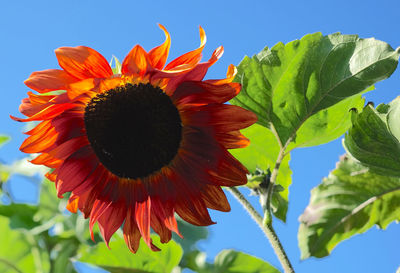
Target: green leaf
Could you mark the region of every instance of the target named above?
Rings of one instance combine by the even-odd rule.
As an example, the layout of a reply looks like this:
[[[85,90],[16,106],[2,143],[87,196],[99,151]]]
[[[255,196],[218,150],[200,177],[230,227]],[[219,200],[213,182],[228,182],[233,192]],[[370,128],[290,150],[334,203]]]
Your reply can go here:
[[[349,153],[363,164],[372,170],[383,175],[387,175],[400,177],[400,98],[397,98],[387,105],[382,104],[375,109],[371,105],[367,105],[361,113],[357,113],[357,111],[352,111],[352,126],[349,131],[345,136],[345,147]]]
[[[38,210],[37,206],[32,206],[25,204],[12,204],[8,205],[0,205],[0,215],[10,218],[10,227],[14,229],[19,228],[23,228],[28,230],[40,224],[39,222],[33,220],[33,216]]]
[[[264,170],[273,169],[280,150],[280,147],[273,133],[266,128],[257,124],[255,124],[241,131],[246,137],[250,139],[250,144],[248,147],[241,149],[233,149],[229,151],[248,168],[251,173],[254,174],[257,168]],[[288,207],[288,199],[289,191],[288,189],[291,183],[291,176],[292,172],[289,166],[290,154],[288,154],[281,163],[276,183],[283,187],[284,191],[275,191],[271,201],[274,215],[281,220],[285,222],[286,220],[286,215]]]
[[[214,264],[206,263],[206,253],[198,251],[195,251],[191,253],[189,261],[186,267],[196,272],[201,273],[269,273],[279,273],[280,271],[268,263],[260,259],[245,253],[237,251],[231,250],[223,250],[215,257]]]
[[[354,108],[361,111],[364,106],[365,102],[361,95],[355,95],[340,102],[311,116],[304,123],[297,132],[295,141],[290,143],[287,149],[289,151],[299,147],[309,147],[327,143],[336,139],[343,135],[351,126],[351,113],[348,109]],[[373,86],[365,91],[366,92],[374,89]]]
[[[230,102],[250,110],[258,115],[258,123],[276,132],[283,145],[292,139],[299,146],[308,146],[321,144],[334,138],[345,132],[346,126],[335,127],[329,126],[326,122],[331,122],[336,112],[347,111],[346,107],[356,107],[361,103],[360,98],[352,98],[353,105],[348,101],[330,112],[322,113],[318,112],[355,95],[359,94],[373,84],[390,76],[397,66],[400,49],[395,51],[386,43],[373,39],[361,39],[354,35],[342,35],[338,33],[324,36],[320,33],[305,35],[301,40],[296,40],[287,44],[279,43],[270,49],[266,48],[251,58],[245,57],[238,67],[238,73],[234,81],[242,83],[242,91]],[[306,121],[315,114],[319,115],[307,124]]]
[[[173,268],[179,264],[183,252],[181,247],[173,241],[171,241],[167,244],[163,244],[160,252],[154,252],[149,249],[141,239],[141,245],[136,255],[130,252],[122,238],[118,238],[118,240],[112,241],[110,244],[111,250],[109,250],[105,244],[99,244],[92,248],[88,246],[81,245],[79,252],[81,256],[79,261],[96,265],[112,272],[138,272],[143,273],[147,272],[156,273],[167,273],[171,272]],[[152,236],[153,242],[157,245],[161,245],[158,236]]]
[[[0,272],[5,273],[23,273],[48,272],[49,267],[48,258],[46,255],[40,254],[37,247],[31,244],[35,243],[27,233],[9,229],[10,220],[4,217],[0,217],[0,268]]]
[[[10,140],[10,137],[9,137],[5,135],[0,135],[0,147],[6,143],[6,142]]]
[[[326,178],[324,178],[322,183],[311,191],[311,198],[309,204],[299,219],[301,223],[298,234],[299,244],[301,251],[301,255],[303,259],[313,256],[318,257],[328,256],[336,245],[346,239],[356,234],[363,233],[376,224],[383,229],[391,222],[400,219],[400,179],[376,174],[347,156],[343,156],[338,164],[336,169]]]
[[[268,263],[262,260],[251,255],[236,251],[232,250],[222,250],[216,257],[214,263],[214,272],[235,273],[279,273],[280,271]]]

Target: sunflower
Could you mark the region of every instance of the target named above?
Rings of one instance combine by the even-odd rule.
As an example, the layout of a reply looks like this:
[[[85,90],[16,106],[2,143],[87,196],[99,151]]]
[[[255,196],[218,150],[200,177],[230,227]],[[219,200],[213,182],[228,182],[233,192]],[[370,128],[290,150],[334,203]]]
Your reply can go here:
[[[24,83],[39,94],[28,92],[28,98],[23,99],[19,109],[27,118],[12,118],[20,122],[39,121],[36,127],[25,133],[30,136],[22,143],[20,150],[26,153],[40,153],[31,163],[44,165],[52,169],[45,177],[54,182],[59,198],[71,191],[66,209],[76,213],[78,209],[89,219],[89,226],[93,239],[93,227],[96,222],[107,246],[112,235],[122,226],[125,241],[132,253],[137,251],[141,237],[152,250],[160,250],[151,242],[150,227],[159,235],[162,243],[170,241],[172,231],[179,235],[175,213],[191,224],[201,226],[213,224],[207,208],[228,212],[230,207],[221,186],[234,186],[246,184],[247,169],[229,153],[228,149],[247,147],[249,141],[238,131],[256,123],[256,114],[236,106],[223,104],[238,94],[241,87],[239,83],[231,83],[237,70],[230,64],[226,79],[202,81],[207,71],[223,54],[223,46],[217,48],[208,61],[199,63],[206,40],[205,31],[200,27],[200,47],[173,60],[165,66],[170,46],[170,35],[164,27],[160,25],[166,36],[165,42],[147,52],[140,45],[136,45],[125,58],[119,71],[114,73],[106,59],[95,50],[83,46],[58,48],[55,53],[61,68],[34,72]]]

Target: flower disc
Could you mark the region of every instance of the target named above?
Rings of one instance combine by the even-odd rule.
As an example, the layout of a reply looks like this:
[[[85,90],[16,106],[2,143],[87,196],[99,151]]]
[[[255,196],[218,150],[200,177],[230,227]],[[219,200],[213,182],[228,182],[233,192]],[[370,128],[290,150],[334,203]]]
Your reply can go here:
[[[158,87],[141,83],[136,85],[129,84],[101,93],[91,99],[85,110],[84,120],[88,139],[99,160],[107,169],[119,177],[135,179],[146,176],[160,169],[171,161],[177,153],[181,139],[182,126],[178,111],[169,97]]]

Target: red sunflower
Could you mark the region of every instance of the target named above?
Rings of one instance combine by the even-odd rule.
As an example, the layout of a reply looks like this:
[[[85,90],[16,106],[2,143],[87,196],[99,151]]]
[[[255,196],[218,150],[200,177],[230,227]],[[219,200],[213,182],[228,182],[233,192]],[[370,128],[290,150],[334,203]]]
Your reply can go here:
[[[84,46],[59,48],[55,52],[61,69],[53,69],[35,72],[25,81],[25,85],[41,94],[28,93],[28,98],[23,99],[19,111],[28,118],[12,118],[20,122],[41,121],[36,127],[25,133],[30,136],[21,145],[21,152],[41,154],[31,162],[54,169],[45,176],[54,182],[60,199],[67,192],[71,192],[67,207],[72,212],[81,211],[85,218],[90,218],[90,231],[96,222],[107,245],[113,233],[122,225],[125,242],[133,253],[137,251],[141,236],[152,250],[159,250],[151,241],[150,228],[159,234],[162,244],[171,240],[171,230],[179,234],[174,213],[191,224],[204,226],[212,224],[207,208],[228,212],[230,208],[221,186],[234,186],[246,184],[247,169],[226,150],[245,147],[250,143],[239,131],[256,122],[256,114],[236,106],[223,104],[239,93],[241,85],[232,81],[236,71],[233,65],[229,66],[226,79],[202,81],[206,72],[223,54],[223,46],[217,48],[207,62],[199,63],[206,40],[205,32],[200,28],[200,47],[177,58],[165,66],[170,46],[170,36],[166,29],[160,25],[166,36],[165,43],[147,52],[139,45],[134,46],[122,63],[121,71],[115,74],[104,57],[96,51]],[[54,90],[66,90],[55,95]]]

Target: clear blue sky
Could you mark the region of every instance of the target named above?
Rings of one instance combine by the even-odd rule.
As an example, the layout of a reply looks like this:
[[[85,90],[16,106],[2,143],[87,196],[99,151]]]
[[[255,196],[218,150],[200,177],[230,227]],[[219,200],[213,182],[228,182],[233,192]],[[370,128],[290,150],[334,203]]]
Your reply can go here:
[[[210,69],[209,78],[223,78],[229,63],[238,64],[244,55],[253,55],[267,45],[272,46],[280,41],[285,42],[300,38],[305,34],[319,31],[325,34],[340,32],[347,34],[358,34],[364,38],[373,37],[387,42],[395,48],[400,46],[399,0],[373,0],[301,1],[153,1],[105,1],[95,0],[43,1],[4,1],[1,6],[0,27],[1,42],[0,47],[2,64],[0,68],[0,132],[12,136],[13,140],[0,150],[0,159],[10,161],[24,157],[17,149],[24,138],[21,133],[22,125],[9,119],[9,114],[17,114],[18,105],[28,90],[22,82],[34,71],[58,67],[53,50],[61,46],[87,45],[96,49],[109,59],[114,55],[122,59],[137,42],[148,50],[162,42],[165,38],[155,23],[164,24],[172,36],[172,46],[169,60],[198,46],[199,41],[198,30],[199,24],[205,29],[208,40],[203,58],[207,58],[218,45],[225,46],[225,53],[221,60]],[[294,151],[292,155],[293,183],[290,189],[288,220],[286,224],[275,222],[276,229],[297,272],[319,273],[354,272],[394,272],[400,265],[400,225],[392,223],[385,232],[376,228],[340,244],[329,257],[322,259],[309,259],[301,262],[297,242],[298,218],[308,203],[311,189],[334,168],[340,154],[344,153],[340,140],[326,145]],[[212,258],[223,248],[235,248],[259,257],[279,267],[279,263],[264,236],[234,199],[230,198],[232,213],[212,213],[213,218],[218,224],[210,228],[210,238],[199,245]],[[376,90],[366,98],[376,103],[389,102],[400,94],[400,71],[396,70],[390,79],[376,85]],[[21,192],[20,198],[34,201],[35,193],[17,185],[16,189]]]

